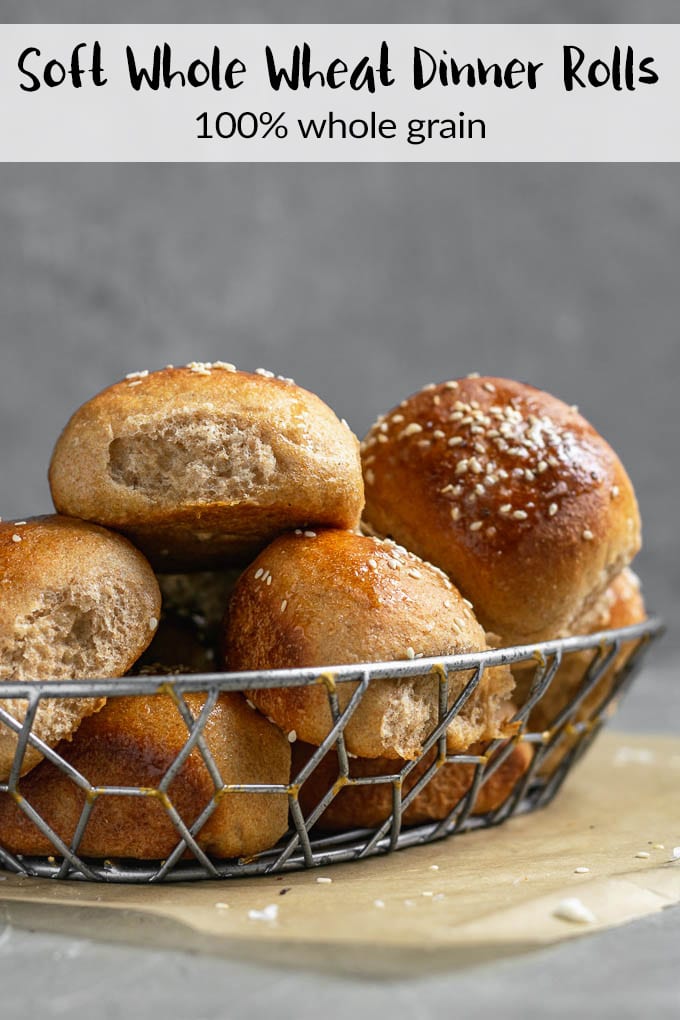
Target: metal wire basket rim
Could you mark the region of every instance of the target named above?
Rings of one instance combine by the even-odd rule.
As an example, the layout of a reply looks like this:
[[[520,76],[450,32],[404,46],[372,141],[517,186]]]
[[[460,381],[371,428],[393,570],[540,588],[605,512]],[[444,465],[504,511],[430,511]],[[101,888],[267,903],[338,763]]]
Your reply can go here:
[[[0,699],[24,699],[43,696],[71,698],[125,696],[140,694],[153,694],[174,690],[203,692],[207,688],[217,687],[224,692],[301,686],[322,682],[325,677],[334,684],[361,680],[368,674],[371,679],[392,678],[397,679],[414,678],[430,674],[438,669],[453,672],[511,664],[523,661],[595,649],[603,643],[623,643],[638,639],[649,639],[662,633],[665,628],[663,620],[654,614],[640,623],[620,628],[527,644],[453,655],[403,660],[253,671],[180,674],[74,680],[0,681]]]

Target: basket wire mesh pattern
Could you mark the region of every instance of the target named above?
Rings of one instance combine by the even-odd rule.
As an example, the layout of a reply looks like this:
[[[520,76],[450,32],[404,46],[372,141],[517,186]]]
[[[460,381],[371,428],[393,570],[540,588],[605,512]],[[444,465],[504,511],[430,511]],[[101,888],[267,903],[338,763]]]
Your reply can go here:
[[[22,875],[95,881],[140,883],[227,878],[276,873],[369,857],[503,822],[519,814],[542,808],[552,800],[574,763],[582,756],[628,687],[650,643],[663,631],[661,620],[654,616],[635,626],[535,644],[443,658],[333,667],[246,673],[130,677],[105,681],[0,682],[0,723],[18,735],[11,776],[0,787],[0,795],[9,796],[55,849],[49,857],[30,857],[12,853],[0,843],[0,867]],[[31,731],[39,703],[48,698],[108,698],[169,693],[186,727],[186,742],[156,787],[95,785]],[[247,693],[257,688],[294,687],[322,683],[326,689],[333,725],[325,739],[287,784],[225,784],[204,736],[205,724],[222,691]],[[438,677],[438,720],[415,761],[395,761],[393,773],[353,777],[344,732],[371,682],[382,678]],[[78,852],[94,806],[103,797],[153,798],[161,804],[177,833],[177,845],[163,861],[87,859]],[[246,859],[211,859],[195,839],[225,793],[278,794],[288,798],[290,829],[275,847]],[[447,749],[446,730],[491,666],[520,664],[531,670],[527,694],[514,716],[519,732],[510,740],[497,739],[478,754],[451,754]],[[71,840],[67,844],[20,792],[19,780],[24,753],[30,744],[84,793],[84,805]],[[386,783],[391,793],[391,811],[382,824],[372,829],[355,829],[330,835],[317,825],[325,810],[343,788]],[[472,766],[472,778],[444,818],[422,824],[404,825],[404,813],[443,766],[452,764]],[[191,753],[200,752],[214,787],[214,795],[195,818],[184,820],[173,803],[169,788]],[[480,791],[522,740],[533,748],[531,761],[499,805],[481,815],[472,812]],[[576,656],[582,673],[568,700],[560,705],[546,730],[532,731],[529,719],[565,662]],[[330,750],[337,754],[337,778],[312,807],[303,812],[298,792]],[[26,717],[20,722],[2,706],[9,699],[26,699]],[[347,705],[340,711],[337,685],[350,682],[357,684]],[[206,695],[198,716],[191,712],[184,695],[195,692]],[[460,672],[469,677],[453,702],[450,687]],[[414,783],[407,778],[420,764],[422,773]]]

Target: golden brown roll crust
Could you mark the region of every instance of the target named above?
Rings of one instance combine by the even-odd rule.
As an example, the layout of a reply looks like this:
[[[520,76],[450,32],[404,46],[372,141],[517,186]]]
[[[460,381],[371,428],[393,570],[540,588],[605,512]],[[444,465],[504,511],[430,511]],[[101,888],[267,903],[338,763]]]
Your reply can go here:
[[[221,363],[194,365],[135,375],[104,390],[75,412],[55,446],[49,476],[55,506],[62,512],[110,526],[130,536],[160,570],[208,569],[223,564],[246,562],[279,533],[298,526],[324,525],[354,528],[364,501],[357,439],[321,399],[288,381],[262,374],[238,372]]]
[[[231,600],[224,647],[229,670],[243,670],[331,665],[435,656],[485,650],[485,635],[465,600],[440,571],[392,543],[341,531],[286,535],[273,542],[241,576]],[[345,730],[348,750],[363,756],[415,758],[438,720],[438,676],[372,681]],[[513,685],[509,670],[502,667],[486,670],[482,681],[448,729],[450,749],[459,751],[474,742],[508,735],[509,696]],[[319,745],[333,724],[324,683],[311,686],[253,691],[248,695],[256,705],[287,732],[294,731],[301,740]],[[470,677],[469,673],[451,675],[451,703]],[[357,683],[341,683],[336,686],[341,708],[346,705]]]
[[[188,738],[188,731],[169,695],[111,698],[101,712],[86,719],[71,742],[58,745],[58,752],[94,786],[115,785],[155,789]],[[207,745],[225,783],[289,783],[290,749],[288,741],[277,729],[251,709],[239,694],[221,694],[207,721],[204,731]],[[180,839],[159,798],[107,794],[96,799],[79,851],[83,856],[158,859],[166,858]],[[197,835],[197,842],[208,854],[218,857],[249,855],[271,847],[287,829],[287,796],[283,794],[226,793]],[[85,793],[52,763],[44,761],[19,783],[20,792],[68,846],[72,839],[85,801]],[[169,786],[169,796],[183,821],[190,827],[213,797],[215,788],[199,750],[194,748]],[[6,793],[0,795],[0,843],[13,853],[42,855],[56,853],[53,846]],[[195,719],[205,702],[205,694],[188,694],[184,697]]]
[[[640,548],[640,521],[632,484],[614,451],[578,412],[550,395],[525,384],[504,379],[474,377],[430,386],[409,398],[375,424],[362,444],[366,496],[365,521],[377,534],[388,535],[445,570],[473,604],[481,623],[513,645],[568,633],[576,617],[600,595]]]
[[[121,677],[146,648],[155,632],[160,614],[160,593],[154,573],[142,554],[121,536],[82,521],[56,516],[33,518],[24,523],[8,522],[0,524],[0,678],[13,681]],[[50,746],[70,736],[84,716],[102,707],[103,699],[82,698],[41,700],[32,731]],[[16,746],[16,735],[0,721],[0,780],[8,777]],[[20,721],[26,717],[27,701],[0,699],[0,706]],[[21,771],[26,771],[41,759],[40,752],[28,746]]]
[[[626,568],[615,579],[598,601],[574,622],[574,634],[587,634],[608,629],[616,629],[640,623],[647,618],[639,580],[632,570]],[[577,694],[594,654],[592,650],[570,654],[566,656],[547,690],[534,707],[528,721],[528,728],[533,731],[542,732],[550,730],[559,714]],[[610,692],[615,676],[628,659],[636,642],[623,645],[609,668],[575,711],[573,722],[588,720]],[[521,704],[528,695],[535,669],[522,662],[512,668],[517,684],[516,703]],[[559,744],[564,753],[572,741]]]
[[[318,828],[330,831],[341,831],[356,828],[373,828],[378,826],[392,813],[392,783],[376,785],[347,786],[339,791],[316,824]],[[408,826],[443,820],[470,788],[474,779],[475,765],[461,763],[449,763],[441,766],[402,813],[402,823]],[[506,800],[518,780],[528,769],[533,755],[529,743],[523,742],[517,744],[479,789],[472,811],[477,816],[495,810]],[[327,792],[335,786],[339,776],[337,753],[332,751],[327,754],[300,788],[299,799],[304,816],[308,816]],[[350,758],[349,769],[351,778],[396,774],[404,764],[404,760]],[[403,783],[403,797],[411,790],[435,760],[438,752],[435,747],[409,773]],[[293,775],[307,763],[317,748],[297,741],[293,746]],[[484,744],[474,744],[466,751],[471,755],[484,755]]]

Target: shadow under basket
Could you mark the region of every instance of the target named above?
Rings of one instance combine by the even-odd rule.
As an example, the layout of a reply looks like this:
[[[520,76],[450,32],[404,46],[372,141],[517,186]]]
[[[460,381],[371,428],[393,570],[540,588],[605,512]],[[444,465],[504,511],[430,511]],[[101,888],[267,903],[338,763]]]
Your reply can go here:
[[[364,858],[495,825],[548,804],[629,687],[648,646],[664,630],[660,620],[652,616],[639,625],[594,634],[444,658],[294,670],[140,677],[96,681],[0,682],[0,724],[16,734],[17,745],[11,775],[0,786],[0,797],[10,798],[54,849],[49,856],[31,857],[11,852],[0,842],[0,867],[22,875],[95,881],[139,883],[228,878],[275,873]],[[186,742],[154,787],[93,784],[54,749],[47,747],[31,730],[38,706],[47,699],[160,695],[170,695],[186,729]],[[311,685],[324,684],[334,724],[321,746],[294,756],[292,776],[287,784],[224,783],[204,736],[206,722],[221,693]],[[369,685],[380,678],[434,677],[438,679],[439,719],[425,742],[420,757],[409,762],[397,758],[376,776],[374,768],[357,769],[357,761],[347,751],[343,732]],[[161,805],[176,832],[177,843],[162,861],[82,857],[79,851],[95,804],[109,796],[130,798],[131,808],[150,797]],[[200,847],[196,837],[225,794],[278,795],[288,799],[290,829],[275,847],[248,858],[215,860]],[[446,729],[479,684],[486,668],[510,665],[517,681],[515,736],[457,754],[447,752]],[[73,832],[62,839],[21,792],[22,759],[30,744],[79,789],[83,807]],[[332,832],[324,820],[334,799],[360,787],[379,787],[384,817],[370,827]],[[172,801],[171,785],[190,755],[201,755],[215,792],[196,808],[192,818],[182,817]],[[450,765],[464,777],[431,821],[408,823],[418,817],[417,801]],[[21,699],[27,704],[22,722],[6,711],[8,699]],[[484,796],[490,790],[504,768],[511,777],[500,796]],[[353,683],[354,690],[347,706],[341,712],[337,692],[343,683]],[[200,692],[206,697],[201,712],[192,714],[185,696]],[[506,766],[521,744],[524,764],[513,773]],[[453,701],[450,690],[459,691],[461,672],[468,678]],[[323,770],[324,782],[311,783]],[[315,788],[313,799],[304,792]]]

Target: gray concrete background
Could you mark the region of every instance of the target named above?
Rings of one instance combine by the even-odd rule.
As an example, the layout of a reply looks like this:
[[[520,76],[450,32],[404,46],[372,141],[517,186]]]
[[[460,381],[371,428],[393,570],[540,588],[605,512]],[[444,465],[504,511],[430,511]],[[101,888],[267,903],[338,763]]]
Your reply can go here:
[[[317,390],[361,434],[377,414],[429,381],[475,370],[524,378],[576,403],[619,451],[636,484],[645,523],[645,548],[638,563],[650,604],[668,619],[672,628],[616,720],[629,728],[678,731],[680,696],[673,660],[680,638],[680,572],[676,526],[680,285],[680,167],[670,166],[261,166],[28,166],[0,168],[0,515],[23,516],[50,508],[45,472],[54,439],[75,406],[127,370],[220,357],[250,369],[262,364]],[[455,1009],[462,1016],[673,1016],[680,1012],[680,913],[677,909],[627,928],[513,961],[416,982],[356,981],[21,932],[0,928],[1,1014],[9,1020],[35,1016],[204,1018],[336,1015],[428,1017]],[[114,12],[81,0],[1,0],[2,20],[123,21],[334,20],[397,21],[663,21],[678,18],[672,2],[556,2],[479,0],[473,7],[431,0],[414,8],[403,0],[346,1],[340,10],[306,0],[225,4],[212,0],[192,3],[120,0]]]

